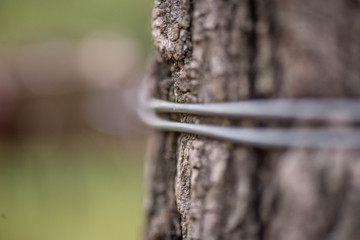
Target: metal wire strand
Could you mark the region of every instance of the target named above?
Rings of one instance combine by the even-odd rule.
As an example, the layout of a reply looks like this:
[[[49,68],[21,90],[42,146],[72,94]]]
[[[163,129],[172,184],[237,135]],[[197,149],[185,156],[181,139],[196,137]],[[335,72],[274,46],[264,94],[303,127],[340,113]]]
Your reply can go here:
[[[253,100],[234,102],[218,103],[196,104],[189,104],[175,103],[156,99],[152,99],[144,102],[146,108],[149,108],[156,112],[163,113],[181,113],[194,114],[208,116],[221,116],[235,118],[241,118],[245,117],[254,118],[277,119],[290,119],[312,121],[318,121],[353,122],[360,123],[360,100],[325,99],[318,100],[312,99],[307,99],[291,100],[287,99],[267,100]]]

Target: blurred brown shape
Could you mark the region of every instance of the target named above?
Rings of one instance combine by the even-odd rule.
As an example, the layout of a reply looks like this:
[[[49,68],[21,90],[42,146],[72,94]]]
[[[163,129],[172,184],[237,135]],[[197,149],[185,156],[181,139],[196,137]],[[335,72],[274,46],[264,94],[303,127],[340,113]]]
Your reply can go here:
[[[142,53],[135,40],[112,33],[99,33],[90,36],[78,42],[58,39],[53,41],[18,47],[9,47],[0,49],[0,135],[11,137],[34,136],[61,136],[65,134],[71,134],[84,130],[95,130],[110,134],[124,136],[143,134],[144,129],[135,114],[136,95],[135,91],[142,73]]]

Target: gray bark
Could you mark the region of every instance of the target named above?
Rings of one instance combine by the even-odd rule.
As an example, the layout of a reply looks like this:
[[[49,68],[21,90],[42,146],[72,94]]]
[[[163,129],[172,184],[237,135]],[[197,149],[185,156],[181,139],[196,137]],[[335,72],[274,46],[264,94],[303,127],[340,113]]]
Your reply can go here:
[[[221,102],[255,98],[360,97],[360,2],[356,0],[197,0],[155,0],[153,15],[153,36],[157,54],[157,58],[148,79],[154,97],[177,102]],[[276,240],[349,239],[360,239],[360,164],[358,152],[293,149],[279,150],[265,150],[219,140],[188,134],[153,132],[147,164],[147,176],[148,190],[146,199],[147,219],[145,238],[150,240],[175,239],[220,239],[233,240],[242,239]],[[183,114],[171,117],[183,122],[227,124],[242,126],[268,126],[279,125],[294,126],[301,123],[291,122],[277,122],[202,118]]]

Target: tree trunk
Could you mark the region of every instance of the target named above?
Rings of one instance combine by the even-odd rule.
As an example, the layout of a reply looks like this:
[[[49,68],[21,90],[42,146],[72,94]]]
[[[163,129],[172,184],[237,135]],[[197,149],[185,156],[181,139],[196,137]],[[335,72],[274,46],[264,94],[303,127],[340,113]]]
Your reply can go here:
[[[176,102],[221,102],[260,98],[297,98],[312,97],[351,98],[360,96],[360,1],[354,0],[155,0],[153,16],[153,35],[157,57],[148,80],[154,97]],[[225,141],[189,134],[154,132],[152,136],[147,164],[148,191],[146,200],[147,220],[145,239],[151,240],[176,239],[230,240],[247,239],[269,240],[360,239],[360,164],[358,152],[350,151],[290,149],[282,150],[264,150]],[[283,123],[265,121],[235,120],[220,118],[214,119],[183,114],[171,117],[183,122],[211,123],[244,126],[275,126]],[[286,122],[287,126],[300,124],[295,122]]]

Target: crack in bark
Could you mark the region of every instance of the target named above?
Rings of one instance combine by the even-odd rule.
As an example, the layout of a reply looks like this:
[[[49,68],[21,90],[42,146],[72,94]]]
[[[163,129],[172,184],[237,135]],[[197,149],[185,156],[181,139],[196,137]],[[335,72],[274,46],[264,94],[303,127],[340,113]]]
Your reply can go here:
[[[261,179],[264,168],[266,152],[261,150],[257,150],[255,151],[256,157],[256,165],[255,170],[252,177],[252,189],[254,189],[252,192],[253,196],[252,197],[252,208],[254,212],[255,223],[256,221],[258,225],[258,240],[264,240],[265,238],[266,225],[263,221],[261,211],[261,207],[263,196],[263,190],[264,192],[263,185],[263,180]]]
[[[328,216],[329,222],[325,228],[327,229],[319,236],[319,239],[329,240],[332,239],[332,233],[335,232],[337,225],[340,223],[341,215],[343,212],[343,207],[345,204],[346,200],[346,196],[350,189],[349,190],[350,182],[350,172],[347,168],[345,175],[345,179],[343,181],[343,186],[337,197],[334,200],[333,204],[329,204],[332,205],[333,210],[332,215]],[[319,178],[323,179],[321,180],[319,179],[320,186],[322,186],[323,190],[323,195],[329,195],[329,200],[334,198],[330,195],[329,194],[326,190],[326,185],[324,178],[319,173]],[[322,182],[323,184],[320,183]]]
[[[256,1],[252,0],[248,0],[248,4],[249,12],[251,23],[251,28],[250,32],[248,36],[248,43],[250,51],[249,58],[249,65],[250,63],[249,72],[249,97],[252,98],[257,98],[258,96],[256,90],[257,68],[256,64],[256,60],[258,53],[257,31],[257,23],[258,19],[257,14],[257,10]]]

